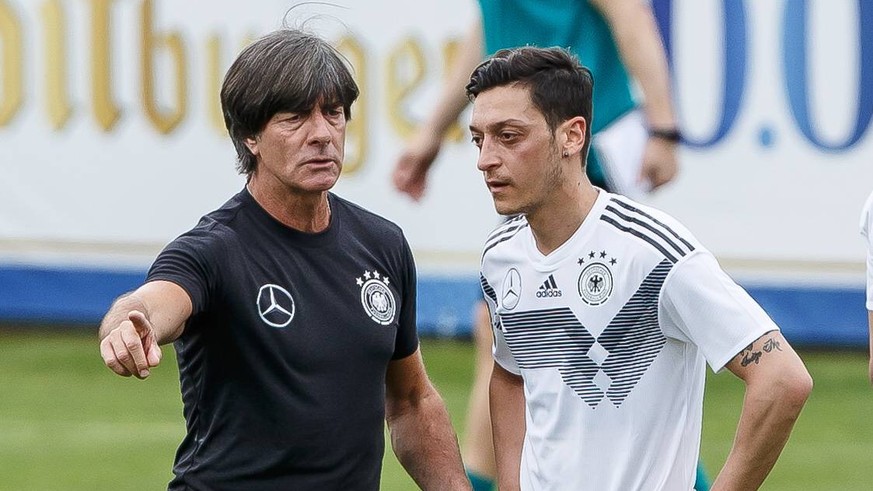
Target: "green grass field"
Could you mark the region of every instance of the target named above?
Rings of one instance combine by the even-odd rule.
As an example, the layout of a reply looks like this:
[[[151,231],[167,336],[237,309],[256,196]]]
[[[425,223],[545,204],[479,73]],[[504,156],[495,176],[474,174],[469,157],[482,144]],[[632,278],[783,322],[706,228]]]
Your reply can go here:
[[[78,330],[67,332],[23,332],[0,330],[0,490],[163,490],[171,476],[171,463],[184,429],[173,349],[165,349],[165,361],[146,382],[114,376],[102,364],[93,334]],[[803,352],[803,357],[815,380],[815,388],[786,449],[763,490],[861,490],[873,487],[873,390],[866,382],[866,359],[863,353]],[[729,450],[742,399],[742,383],[729,374],[710,377],[707,383],[702,457],[710,473],[716,473]],[[445,399],[457,430],[461,433],[472,364],[472,344],[463,342],[425,340],[422,347],[429,373]],[[416,489],[389,452],[384,462],[383,490]]]

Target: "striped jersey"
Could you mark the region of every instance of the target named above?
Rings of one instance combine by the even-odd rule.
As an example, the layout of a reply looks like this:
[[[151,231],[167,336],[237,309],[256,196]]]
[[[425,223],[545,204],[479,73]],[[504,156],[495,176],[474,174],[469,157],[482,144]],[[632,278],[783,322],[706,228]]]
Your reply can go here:
[[[526,219],[520,216],[501,225],[487,240],[482,260],[481,285],[492,314],[495,361],[508,371],[523,377],[526,427],[520,473],[522,490],[690,490],[694,484],[701,428],[705,365],[718,372],[747,345],[777,326],[751,298],[722,271],[715,259],[679,222],[664,213],[601,190],[595,204],[577,231],[560,247],[546,256],[539,252]]]
[[[873,193],[871,193],[867,199],[862,211],[860,223],[860,232],[864,240],[867,260],[866,263],[867,278],[866,283],[866,309],[873,312]]]

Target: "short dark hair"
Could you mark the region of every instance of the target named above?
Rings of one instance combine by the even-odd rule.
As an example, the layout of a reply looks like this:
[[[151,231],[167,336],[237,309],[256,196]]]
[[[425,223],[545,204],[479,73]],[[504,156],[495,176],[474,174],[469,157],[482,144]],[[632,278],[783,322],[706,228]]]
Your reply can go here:
[[[301,30],[288,28],[275,31],[259,39],[244,49],[228,70],[222,86],[220,98],[226,126],[237,152],[239,172],[250,176],[255,170],[257,161],[243,141],[260,133],[272,117],[279,112],[309,112],[317,103],[343,105],[346,120],[351,118],[350,107],[359,95],[359,89],[343,56],[324,39]]]
[[[498,50],[492,57],[482,63],[473,71],[470,81],[466,87],[467,96],[472,102],[482,92],[495,87],[517,84],[528,87],[533,104],[543,115],[552,134],[562,122],[577,116],[583,116],[587,123],[586,128],[585,143],[581,152],[583,166],[585,165],[591,138],[593,78],[590,70],[582,65],[576,57],[565,49],[556,47],[544,48],[526,46],[513,49]]]

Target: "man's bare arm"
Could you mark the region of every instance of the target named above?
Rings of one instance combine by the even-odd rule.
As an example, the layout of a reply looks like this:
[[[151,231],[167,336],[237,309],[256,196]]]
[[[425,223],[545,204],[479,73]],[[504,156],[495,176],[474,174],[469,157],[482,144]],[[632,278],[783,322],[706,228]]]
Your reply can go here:
[[[869,355],[868,370],[869,380],[872,385],[873,383],[873,311],[868,311],[869,338]]]
[[[490,386],[490,402],[493,438],[497,468],[498,489],[510,491],[519,490],[519,482],[521,455],[526,428],[525,417],[523,383],[522,378],[509,372],[496,362],[493,368]]]
[[[386,417],[393,449],[400,462],[422,490],[470,490],[471,488],[463,467],[457,439],[442,399],[427,377],[420,353],[417,349],[411,356],[390,362],[386,379]]]
[[[733,445],[725,464],[712,486],[712,491],[729,490],[751,490],[758,489],[773,467],[786,443],[795,422],[812,388],[812,380],[803,363],[778,330],[767,333],[745,348],[726,367],[745,382],[746,388],[742,411]]]
[[[677,128],[677,123],[671,95],[670,77],[666,54],[650,4],[637,0],[589,0],[606,19],[615,40],[621,57],[630,74],[638,83],[644,98],[644,112],[649,129],[670,130]],[[654,189],[673,179],[678,171],[675,142],[652,136],[647,143],[644,155],[641,178],[648,180]]]
[[[144,378],[150,374],[150,369],[159,365],[162,356],[160,345],[171,342],[181,335],[185,322],[192,313],[192,302],[186,291],[176,284],[165,281],[153,281],[145,284],[133,292],[120,296],[112,305],[102,321],[99,329],[100,349],[104,362],[111,370],[120,375]]]
[[[396,163],[393,175],[393,181],[396,189],[418,201],[425,192],[428,173],[439,152],[443,139],[451,125],[466,107],[469,102],[466,96],[465,88],[469,81],[472,72],[484,57],[484,45],[481,21],[477,18],[468,30],[459,53],[453,63],[448,76],[444,81],[436,104],[427,119],[416,131]]]

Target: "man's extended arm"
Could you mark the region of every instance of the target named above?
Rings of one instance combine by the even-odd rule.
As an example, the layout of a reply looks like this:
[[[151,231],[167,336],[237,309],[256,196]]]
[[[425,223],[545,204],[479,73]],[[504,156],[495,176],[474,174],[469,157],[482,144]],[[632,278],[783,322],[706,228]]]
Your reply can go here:
[[[495,362],[493,369],[490,386],[490,405],[493,437],[497,467],[498,488],[502,491],[518,490],[522,448],[526,429],[524,402],[523,381],[521,377],[511,373]]]
[[[452,123],[456,120],[469,102],[464,89],[469,82],[471,73],[482,60],[484,43],[481,23],[478,17],[465,36],[460,52],[454,61],[449,73],[443,84],[436,105],[425,122],[417,130],[398,159],[393,174],[393,180],[396,188],[416,200],[423,196],[426,186],[427,173],[437,156],[444,137]]]
[[[868,368],[869,380],[872,385],[873,383],[873,311],[868,311],[869,340],[869,357]]]
[[[630,74],[638,83],[644,98],[644,110],[647,123],[650,129],[659,130],[674,130],[677,126],[671,95],[669,70],[664,47],[649,3],[638,0],[589,0],[606,19],[614,38],[623,62]],[[648,180],[654,189],[673,179],[677,172],[676,143],[660,137],[652,137],[648,141],[643,158],[641,177]]]
[[[765,334],[744,349],[727,365],[728,369],[744,381],[746,385],[745,397],[734,443],[724,466],[712,486],[712,491],[727,490],[757,490],[771,470],[787,441],[793,426],[812,388],[812,380],[803,363],[778,330]]]
[[[158,365],[161,359],[161,351],[159,346],[174,341],[182,332],[185,322],[192,312],[192,302],[186,291],[176,284],[165,281],[153,281],[145,284],[133,292],[120,296],[112,305],[102,321],[99,329],[100,349],[105,364],[116,373],[123,376],[148,377],[149,369]]]
[[[420,353],[417,349],[412,355],[390,362],[386,378],[386,419],[391,437],[392,447],[399,461],[422,490],[471,490],[463,468],[457,439],[442,399],[427,377]]]

